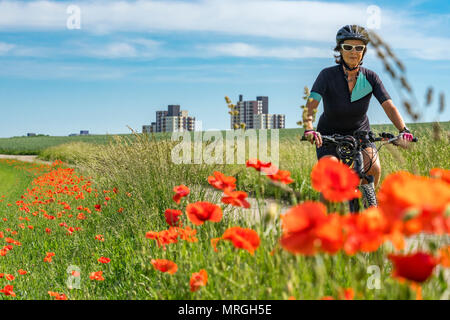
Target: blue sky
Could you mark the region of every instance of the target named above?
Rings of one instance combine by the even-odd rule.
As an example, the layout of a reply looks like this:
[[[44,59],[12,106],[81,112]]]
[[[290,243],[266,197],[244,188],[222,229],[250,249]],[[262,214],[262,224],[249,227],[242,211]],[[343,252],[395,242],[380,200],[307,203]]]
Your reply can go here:
[[[294,128],[301,115],[300,108],[304,85],[311,87],[320,70],[334,64],[332,53],[336,31],[345,24],[357,23],[366,27],[374,19],[367,9],[374,2],[356,1],[289,1],[267,0],[151,1],[0,1],[0,94],[1,100],[0,137],[20,136],[30,132],[64,136],[84,129],[96,134],[128,133],[127,125],[140,131],[142,125],[155,121],[155,111],[166,109],[168,104],[177,104],[201,121],[203,129],[228,129],[230,123],[224,96],[228,95],[235,102],[241,93],[247,101],[259,95],[269,96],[269,112],[286,114],[286,127]],[[418,102],[416,108],[422,115],[421,121],[450,121],[450,107],[439,116],[436,96],[432,107],[423,107],[426,88],[432,85],[437,93],[444,92],[448,103],[450,78],[450,6],[448,1],[375,1],[380,10],[378,34],[389,43],[395,53],[404,63]],[[395,86],[370,47],[364,61],[364,66],[378,73],[406,121],[411,121],[400,103],[400,98]],[[80,7],[81,29],[67,29],[66,24],[69,15],[66,11],[70,3]],[[388,118],[374,97],[368,113],[371,123],[389,123]]]

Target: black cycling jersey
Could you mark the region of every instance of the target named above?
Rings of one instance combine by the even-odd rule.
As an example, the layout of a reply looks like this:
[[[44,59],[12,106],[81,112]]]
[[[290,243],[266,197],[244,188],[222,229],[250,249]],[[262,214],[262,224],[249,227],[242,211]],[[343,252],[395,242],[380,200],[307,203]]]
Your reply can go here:
[[[312,87],[310,97],[318,101],[323,100],[324,111],[320,117],[317,129],[322,135],[340,134],[345,135],[353,134],[355,130],[370,130],[370,126],[368,118],[366,114],[369,106],[370,99],[373,94],[381,104],[390,98],[381,81],[376,73],[363,67],[360,67],[358,78],[350,95],[348,85],[342,65],[335,66],[326,68],[321,71],[318,76]]]

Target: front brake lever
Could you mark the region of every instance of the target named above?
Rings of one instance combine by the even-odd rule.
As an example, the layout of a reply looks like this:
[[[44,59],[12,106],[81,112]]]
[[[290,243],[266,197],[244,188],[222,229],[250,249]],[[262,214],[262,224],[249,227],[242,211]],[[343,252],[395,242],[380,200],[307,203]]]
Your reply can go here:
[[[398,135],[397,137],[392,138],[388,140],[388,143],[391,143],[396,146],[400,146],[399,145],[398,141],[399,139]]]

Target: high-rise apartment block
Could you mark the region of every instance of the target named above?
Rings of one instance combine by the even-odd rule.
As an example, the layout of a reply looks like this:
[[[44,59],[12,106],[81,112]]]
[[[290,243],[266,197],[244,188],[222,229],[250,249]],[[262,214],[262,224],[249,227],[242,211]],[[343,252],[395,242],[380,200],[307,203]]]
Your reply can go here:
[[[156,122],[152,122],[151,125],[143,125],[142,129],[143,133],[158,132],[188,131],[195,131],[195,117],[188,116],[188,111],[184,110],[180,110],[180,105],[169,105],[167,111],[156,111]]]
[[[268,114],[268,96],[260,96],[256,97],[256,100],[250,101],[243,101],[243,95],[239,95],[239,100],[236,104],[235,110],[238,111],[238,115],[231,115],[231,127],[233,130],[236,124],[245,123],[245,127],[248,129],[274,129],[285,128],[285,115],[281,114]]]

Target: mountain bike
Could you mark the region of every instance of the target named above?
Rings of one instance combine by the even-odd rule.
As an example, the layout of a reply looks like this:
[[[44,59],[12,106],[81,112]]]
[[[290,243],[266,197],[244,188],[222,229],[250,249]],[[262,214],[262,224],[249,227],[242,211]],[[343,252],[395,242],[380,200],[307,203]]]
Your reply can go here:
[[[374,184],[374,176],[366,174],[375,162],[378,156],[378,153],[383,146],[387,144],[391,144],[398,145],[398,141],[401,139],[401,135],[396,135],[386,132],[380,133],[378,138],[372,131],[361,130],[353,132],[353,135],[342,135],[338,134],[330,135],[322,135],[323,145],[334,145],[339,159],[344,163],[352,168],[358,175],[360,179],[364,179],[369,183],[365,184],[360,184],[360,189],[362,193],[363,197],[362,201],[365,208],[373,206],[377,207],[377,202]],[[363,153],[368,153],[364,150],[373,142],[383,142],[376,150],[367,168],[364,168]],[[355,213],[360,211],[361,206],[358,198],[349,201],[349,206],[350,212]],[[303,136],[301,141],[309,141]],[[417,142],[418,138],[414,138],[411,142]]]

